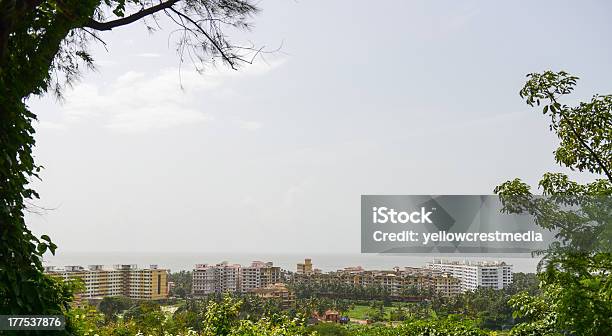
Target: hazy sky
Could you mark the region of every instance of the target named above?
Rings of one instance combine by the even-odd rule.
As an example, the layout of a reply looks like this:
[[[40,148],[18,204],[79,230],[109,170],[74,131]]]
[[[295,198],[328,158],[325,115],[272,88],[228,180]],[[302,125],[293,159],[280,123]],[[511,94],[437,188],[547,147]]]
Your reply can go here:
[[[529,72],[564,69],[581,77],[575,99],[612,92],[609,2],[511,1],[265,1],[259,2],[263,12],[255,18],[254,32],[242,36],[273,49],[283,43],[282,51],[237,72],[215,68],[200,77],[184,64],[180,89],[177,54],[167,40],[171,25],[151,36],[140,23],[103,34],[109,52],[99,46],[93,48],[99,71],[86,73],[61,104],[49,97],[28,102],[38,116],[36,160],[45,167],[41,181],[34,184],[42,197],[36,205],[53,210],[27,216],[36,234],[49,233],[62,251],[183,252],[265,252],[294,253],[359,252],[360,194],[490,194],[495,186],[509,178],[522,177],[533,185],[545,171],[560,171],[551,154],[557,142],[541,113],[526,106],[517,94]]]

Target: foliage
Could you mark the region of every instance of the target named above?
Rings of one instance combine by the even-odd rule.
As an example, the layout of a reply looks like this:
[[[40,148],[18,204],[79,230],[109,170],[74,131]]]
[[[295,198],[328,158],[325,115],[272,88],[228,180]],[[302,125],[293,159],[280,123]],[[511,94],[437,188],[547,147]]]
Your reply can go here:
[[[539,275],[543,298],[533,298],[524,294],[517,295],[511,302],[517,310],[517,315],[528,320],[516,326],[512,333],[519,335],[543,334],[570,333],[574,335],[607,335],[612,334],[612,229],[612,150],[612,96],[594,95],[589,102],[582,102],[573,108],[561,103],[560,99],[573,91],[577,78],[564,72],[557,73],[548,71],[541,74],[529,74],[529,79],[520,93],[530,106],[543,105],[543,113],[551,118],[551,129],[560,138],[560,144],[555,153],[555,159],[559,164],[580,172],[600,174],[606,177],[584,184],[571,181],[567,175],[560,173],[546,173],[539,183],[545,197],[534,197],[529,186],[519,179],[506,182],[494,189],[504,204],[504,211],[515,213],[527,213],[533,216],[538,225],[555,232],[558,241],[542,252]]]
[[[308,330],[313,333],[316,332],[318,336],[348,336],[350,335],[347,327],[334,323],[320,323],[308,327]]]
[[[405,285],[397,295],[393,295],[380,284],[363,285],[346,283],[343,279],[332,274],[321,274],[315,276],[291,279],[288,286],[295,294],[298,299],[317,298],[325,298],[337,300],[363,300],[367,301],[376,300],[382,300],[386,302],[399,301],[409,298],[415,300],[422,300],[430,298],[436,294],[432,289],[422,288],[412,285]]]
[[[240,317],[242,300],[226,295],[219,300],[201,300],[198,305],[191,304],[189,308],[178,311],[172,316],[166,315],[158,304],[151,302],[141,302],[126,311],[123,317],[113,320],[104,319],[102,314],[91,307],[83,309],[79,308],[70,310],[68,317],[78,335],[96,335],[100,336],[131,335],[196,335],[204,336],[241,335],[270,335],[287,336],[308,335],[303,319],[299,316],[291,317],[286,314],[274,314],[253,320]],[[195,318],[199,323],[199,329],[192,328],[189,320],[182,318],[186,312],[194,313]]]
[[[133,304],[132,300],[126,297],[122,296],[118,296],[116,297],[104,297],[101,301],[98,306],[98,310],[103,313],[107,321],[111,321],[116,320],[118,314],[130,308]]]
[[[512,329],[512,335],[518,336],[537,335],[548,336],[561,335],[555,331],[555,326],[557,322],[557,316],[554,311],[555,309],[545,302],[543,297],[539,296],[533,296],[523,292],[513,297],[508,303],[515,309],[513,316],[523,321]]]
[[[244,314],[244,299],[229,295],[198,300],[188,300],[172,315],[165,309],[153,302],[141,302],[129,309],[121,316],[113,320],[105,319],[103,314],[92,307],[70,309],[68,319],[77,335],[115,336],[122,335],[184,335],[202,336],[223,335],[233,336],[244,335],[296,336],[355,335],[371,336],[382,335],[488,335],[485,331],[478,328],[476,321],[452,316],[445,318],[409,318],[402,324],[380,322],[372,325],[340,324],[323,322],[306,327],[304,315],[289,311],[269,314],[256,318]],[[403,310],[418,304],[409,303],[390,307],[384,306],[386,311]],[[186,313],[193,314],[194,321],[198,321],[197,328],[192,327],[192,321],[183,318]],[[374,302],[372,306],[377,309],[383,307],[382,302]]]
[[[230,336],[296,336],[309,335],[302,319],[297,318],[291,319],[285,315],[274,315],[276,316],[262,318],[254,322],[250,320],[241,320],[235,328],[230,331]]]
[[[402,335],[421,336],[483,336],[490,333],[480,329],[471,321],[449,319],[447,320],[426,320],[408,321],[397,326],[376,325],[374,326],[349,326],[349,334],[357,336],[398,336]]]
[[[224,336],[229,335],[233,328],[238,325],[239,310],[242,302],[233,299],[227,294],[221,302],[210,301],[208,305],[203,317],[203,334],[213,336]]]
[[[526,292],[533,296],[541,294],[541,291],[539,285],[539,280],[535,273],[529,273],[515,272],[512,276],[512,283],[505,290],[509,295],[513,295],[522,292]]]
[[[193,276],[191,271],[179,271],[181,272],[176,272],[169,274],[169,278],[168,281],[173,281],[174,285],[169,294],[170,296],[174,296],[182,298],[185,298],[191,295]]]
[[[612,182],[612,95],[594,95],[589,102],[581,102],[574,108],[561,103],[559,98],[572,92],[578,78],[563,71],[557,72],[547,71],[541,74],[533,73],[528,75],[529,79],[520,92],[521,97],[526,99],[528,106],[543,105],[543,113],[551,118],[550,129],[555,132],[560,140],[560,146],[554,151],[556,162],[573,170],[586,171],[607,176],[608,182]]]
[[[41,168],[35,164],[31,153],[35,144],[33,122],[37,118],[27,107],[26,102],[29,97],[52,91],[59,95],[66,84],[70,85],[85,69],[93,67],[93,60],[87,49],[92,41],[103,42],[96,32],[109,30],[143,20],[152,31],[160,14],[165,16],[178,32],[177,49],[181,63],[186,59],[191,59],[198,72],[217,58],[235,70],[240,63],[249,63],[259,51],[249,46],[237,46],[227,39],[226,29],[249,28],[248,20],[258,9],[248,0],[71,0],[0,0],[0,314],[62,314],[66,309],[71,298],[66,288],[43,275],[41,259],[45,252],[55,253],[56,246],[47,235],[36,237],[26,226],[23,216],[29,201],[38,198],[38,194],[27,186],[31,180],[37,178]]]
[[[319,314],[323,314],[328,309],[335,310],[341,314],[342,314],[350,310],[352,305],[351,300],[339,299],[333,299],[326,297],[311,297],[309,298],[301,299],[297,299],[295,305],[294,312],[309,316],[315,312]]]

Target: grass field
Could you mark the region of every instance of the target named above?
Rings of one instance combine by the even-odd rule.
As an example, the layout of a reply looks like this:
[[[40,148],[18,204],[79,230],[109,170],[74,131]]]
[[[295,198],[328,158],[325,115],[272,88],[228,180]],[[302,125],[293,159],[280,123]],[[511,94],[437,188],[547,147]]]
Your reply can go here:
[[[355,308],[349,310],[346,314],[349,318],[354,319],[364,320],[368,318],[368,313],[373,309],[369,306],[361,305],[357,305],[353,307]],[[391,306],[387,307],[383,307],[384,317],[385,321],[389,319],[390,313],[394,308],[395,310],[395,306],[391,307]]]

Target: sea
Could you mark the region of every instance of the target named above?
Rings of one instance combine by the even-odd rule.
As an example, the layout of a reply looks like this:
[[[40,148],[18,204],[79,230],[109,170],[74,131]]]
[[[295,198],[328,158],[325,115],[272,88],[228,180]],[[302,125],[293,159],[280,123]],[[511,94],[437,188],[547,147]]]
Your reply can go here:
[[[233,264],[249,265],[253,261],[272,261],[274,265],[290,271],[295,271],[297,263],[304,262],[305,257],[312,259],[313,267],[326,272],[333,271],[353,266],[360,266],[367,270],[389,270],[395,267],[424,267],[426,263],[436,259],[459,261],[503,261],[507,264],[513,265],[513,272],[535,273],[540,259],[526,254],[508,254],[504,255],[490,254],[376,254],[346,253],[329,254],[305,253],[234,253],[177,253],[155,252],[130,253],[124,252],[67,252],[57,251],[56,255],[45,256],[42,263],[46,266],[92,265],[136,264],[140,267],[149,267],[155,265],[160,268],[168,269],[172,272],[184,270],[192,270],[196,264],[214,264],[226,261]]]

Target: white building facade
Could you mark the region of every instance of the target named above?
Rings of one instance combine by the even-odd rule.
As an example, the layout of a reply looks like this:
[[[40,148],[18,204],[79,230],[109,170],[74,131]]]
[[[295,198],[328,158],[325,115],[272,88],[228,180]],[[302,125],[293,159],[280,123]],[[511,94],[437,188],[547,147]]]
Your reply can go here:
[[[497,289],[502,289],[508,286],[512,283],[512,266],[500,261],[492,262],[448,261],[437,259],[427,264],[428,268],[448,273],[459,279],[462,291],[473,291],[479,287],[483,287]]]
[[[228,264],[226,261],[215,265],[203,264],[197,264],[193,272],[192,294],[197,295],[202,295],[227,292],[235,292],[239,290],[239,279],[240,265],[236,264]]]
[[[271,262],[254,261],[250,266],[243,267],[238,264],[230,264],[223,262],[215,265],[203,264],[197,264],[193,270],[192,293],[195,295],[206,295],[215,293],[236,292],[246,293],[258,288],[263,288],[269,285],[280,282],[282,273],[279,267],[275,267]]]

